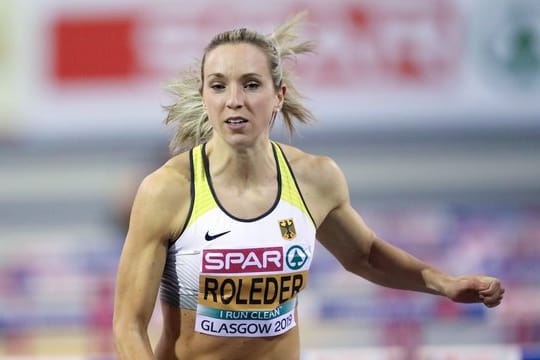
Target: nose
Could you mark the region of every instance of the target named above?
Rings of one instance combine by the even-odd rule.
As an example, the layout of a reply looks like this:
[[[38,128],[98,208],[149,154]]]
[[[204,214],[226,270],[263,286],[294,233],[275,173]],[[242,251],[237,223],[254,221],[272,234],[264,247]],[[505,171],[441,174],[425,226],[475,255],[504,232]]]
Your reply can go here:
[[[229,87],[229,92],[226,104],[228,108],[233,109],[238,109],[242,107],[243,105],[243,91],[242,87],[234,85],[233,85]]]

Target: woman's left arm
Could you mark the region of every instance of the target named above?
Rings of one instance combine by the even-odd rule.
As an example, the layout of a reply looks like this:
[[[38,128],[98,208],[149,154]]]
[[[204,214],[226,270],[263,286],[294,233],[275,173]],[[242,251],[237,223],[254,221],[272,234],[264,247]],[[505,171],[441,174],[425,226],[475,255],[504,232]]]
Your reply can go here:
[[[489,307],[497,306],[501,302],[504,291],[499,280],[495,278],[481,275],[451,276],[420,260],[401,249],[377,237],[369,228],[361,217],[351,205],[348,188],[344,175],[334,162],[326,158],[321,164],[324,171],[319,167],[318,174],[326,174],[318,177],[318,188],[321,199],[328,209],[317,230],[317,238],[340,262],[345,269],[374,283],[387,287],[443,295],[456,302],[471,303],[480,302]]]

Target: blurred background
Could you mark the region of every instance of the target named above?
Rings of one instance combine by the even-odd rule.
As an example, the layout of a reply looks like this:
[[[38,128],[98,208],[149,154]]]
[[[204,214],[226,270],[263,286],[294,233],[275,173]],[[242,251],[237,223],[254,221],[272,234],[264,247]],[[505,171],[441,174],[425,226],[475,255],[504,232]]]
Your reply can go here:
[[[200,55],[213,34],[236,27],[249,27],[265,32],[302,9],[310,12],[304,34],[318,43],[318,53],[299,59],[296,68],[299,84],[320,122],[300,130],[291,141],[278,126],[273,137],[314,153],[332,156],[347,174],[354,206],[378,235],[453,274],[487,273],[501,278],[507,290],[503,305],[489,310],[479,305],[456,305],[440,297],[385,289],[349,275],[322,247],[317,249],[308,287],[300,300],[303,359],[483,359],[540,359],[540,0],[367,0],[330,2],[322,0],[275,0],[270,2],[138,0],[1,0],[0,5],[0,359],[114,359],[110,327],[116,268],[126,229],[133,193],[142,177],[168,159],[167,145],[173,131],[162,124],[168,96],[163,87]],[[154,342],[161,322],[157,308],[149,331]]]

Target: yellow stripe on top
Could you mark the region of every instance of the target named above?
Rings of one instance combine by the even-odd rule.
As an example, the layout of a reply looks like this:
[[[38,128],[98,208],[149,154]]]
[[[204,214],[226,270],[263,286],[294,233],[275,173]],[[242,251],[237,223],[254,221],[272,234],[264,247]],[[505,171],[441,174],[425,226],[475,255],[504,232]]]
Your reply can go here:
[[[313,223],[315,226],[315,223],[305,204],[295,180],[283,153],[280,147],[274,142],[272,142],[274,148],[277,155],[278,163],[281,175],[282,188],[281,193],[281,199],[291,204],[301,210]]]
[[[194,223],[198,218],[214,208],[219,207],[213,196],[206,174],[203,153],[203,146],[202,144],[192,148],[192,165],[194,193],[193,208],[187,227]],[[314,221],[303,200],[292,173],[281,149],[275,142],[271,142],[277,158],[277,162],[281,179],[281,195],[280,199],[287,202],[301,210],[315,225]]]
[[[211,192],[206,176],[202,151],[204,146],[202,144],[192,148],[192,166],[194,193],[193,208],[188,225],[189,226],[201,216],[211,210],[218,206]]]

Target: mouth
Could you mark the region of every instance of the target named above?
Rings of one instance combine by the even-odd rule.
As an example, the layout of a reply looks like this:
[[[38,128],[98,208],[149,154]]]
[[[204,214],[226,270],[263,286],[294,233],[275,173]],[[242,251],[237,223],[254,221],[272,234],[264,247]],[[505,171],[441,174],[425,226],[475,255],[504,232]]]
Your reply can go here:
[[[247,119],[240,117],[230,117],[225,120],[225,123],[233,125],[237,125],[245,123],[249,122],[248,121]]]

